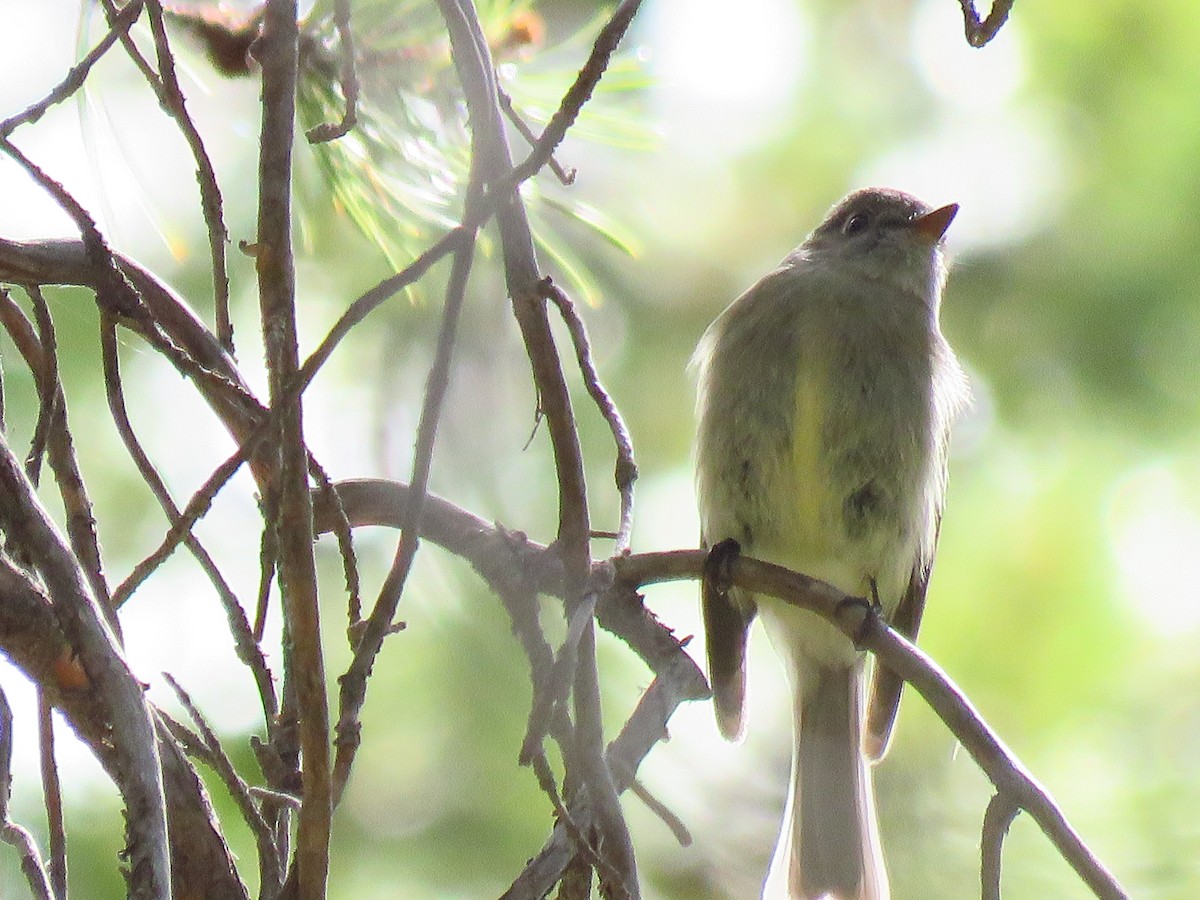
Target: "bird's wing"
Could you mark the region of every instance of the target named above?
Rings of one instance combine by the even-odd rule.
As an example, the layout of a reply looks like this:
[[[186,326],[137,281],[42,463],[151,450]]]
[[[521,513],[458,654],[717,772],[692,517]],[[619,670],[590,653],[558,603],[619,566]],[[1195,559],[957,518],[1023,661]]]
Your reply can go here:
[[[879,762],[887,752],[898,712],[904,680],[876,660],[873,672],[864,737],[864,751],[873,762]],[[889,624],[911,642],[915,642],[923,615],[928,584],[934,560],[940,527],[942,511],[940,507],[936,511],[933,538],[927,554],[921,554],[915,562],[906,590]]]
[[[746,655],[749,630],[756,613],[755,603],[735,589],[721,583],[724,579],[711,577],[707,572],[702,581],[702,603],[708,664],[716,717],[720,732],[728,740],[739,740],[745,732]],[[717,545],[717,553],[721,553],[721,545]]]

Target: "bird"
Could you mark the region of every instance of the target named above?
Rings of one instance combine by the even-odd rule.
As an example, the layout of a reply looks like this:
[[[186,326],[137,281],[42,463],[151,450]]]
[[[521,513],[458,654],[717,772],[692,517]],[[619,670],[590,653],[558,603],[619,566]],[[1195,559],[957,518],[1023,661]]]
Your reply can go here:
[[[952,422],[970,398],[966,377],[939,326],[939,312],[946,275],[944,236],[958,210],[956,203],[934,208],[910,194],[887,188],[866,188],[847,195],[784,261],[724,309],[706,330],[692,359],[697,378],[696,488],[703,548],[740,552],[821,579],[851,596],[869,599],[892,628],[916,640],[939,534],[947,482],[947,450]],[[870,766],[885,756],[904,682],[876,664],[867,704],[866,659],[849,638],[812,612],[706,578],[701,588],[708,663],[718,729],[726,739],[740,740],[746,727],[746,655],[750,624],[760,615],[785,672],[792,698],[793,738],[790,790],[767,883],[792,900],[887,900],[889,889],[878,830]]]

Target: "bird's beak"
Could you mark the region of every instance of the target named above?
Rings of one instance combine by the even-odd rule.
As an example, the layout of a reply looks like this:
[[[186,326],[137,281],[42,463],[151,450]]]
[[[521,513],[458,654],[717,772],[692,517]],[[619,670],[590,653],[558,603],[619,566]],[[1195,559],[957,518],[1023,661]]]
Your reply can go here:
[[[932,245],[937,243],[944,235],[955,216],[959,208],[958,204],[949,204],[932,211],[911,221],[910,226],[914,232],[926,240]]]

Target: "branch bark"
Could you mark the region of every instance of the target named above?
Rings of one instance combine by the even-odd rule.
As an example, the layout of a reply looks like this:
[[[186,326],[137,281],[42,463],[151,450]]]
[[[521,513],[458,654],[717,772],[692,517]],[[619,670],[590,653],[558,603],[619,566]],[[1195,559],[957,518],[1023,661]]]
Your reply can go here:
[[[326,895],[332,806],[328,712],[315,563],[311,538],[312,508],[308,484],[301,395],[289,389],[299,368],[291,212],[292,161],[299,34],[296,0],[268,0],[255,55],[262,67],[262,125],[260,146],[258,231],[255,258],[259,284],[260,309],[272,411],[278,428],[279,578],[285,614],[285,708],[290,686],[294,688],[300,741],[303,794],[298,820],[294,868],[287,887],[301,900],[318,900]]]

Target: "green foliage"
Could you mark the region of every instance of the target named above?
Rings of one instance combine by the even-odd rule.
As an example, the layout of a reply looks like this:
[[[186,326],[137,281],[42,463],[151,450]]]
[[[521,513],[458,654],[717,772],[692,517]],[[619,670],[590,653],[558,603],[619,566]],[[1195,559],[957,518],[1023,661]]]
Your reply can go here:
[[[469,138],[465,109],[442,22],[434,3],[410,2],[369,2],[355,5],[353,27],[359,93],[356,129],[336,140],[313,144],[313,155],[335,212],[346,215],[398,270],[457,222],[469,167]],[[586,54],[600,19],[587,24],[557,46],[543,47],[545,25],[530,3],[495,0],[477,5],[479,14],[498,66],[502,89],[512,96],[516,113],[532,127],[546,124]],[[633,240],[613,216],[579,200],[574,194],[539,185],[554,177],[547,171],[523,187],[539,247],[552,259],[569,285],[589,299],[595,295],[595,280],[577,251],[559,235],[564,219],[575,222],[630,253]],[[317,5],[306,24],[301,87],[298,95],[300,122],[306,131],[320,124],[340,121],[346,106],[339,79],[340,45],[329,1]],[[601,88],[572,131],[572,138],[646,150],[651,144],[646,128],[625,98],[644,88],[647,81],[634,55],[626,52],[617,57]]]

